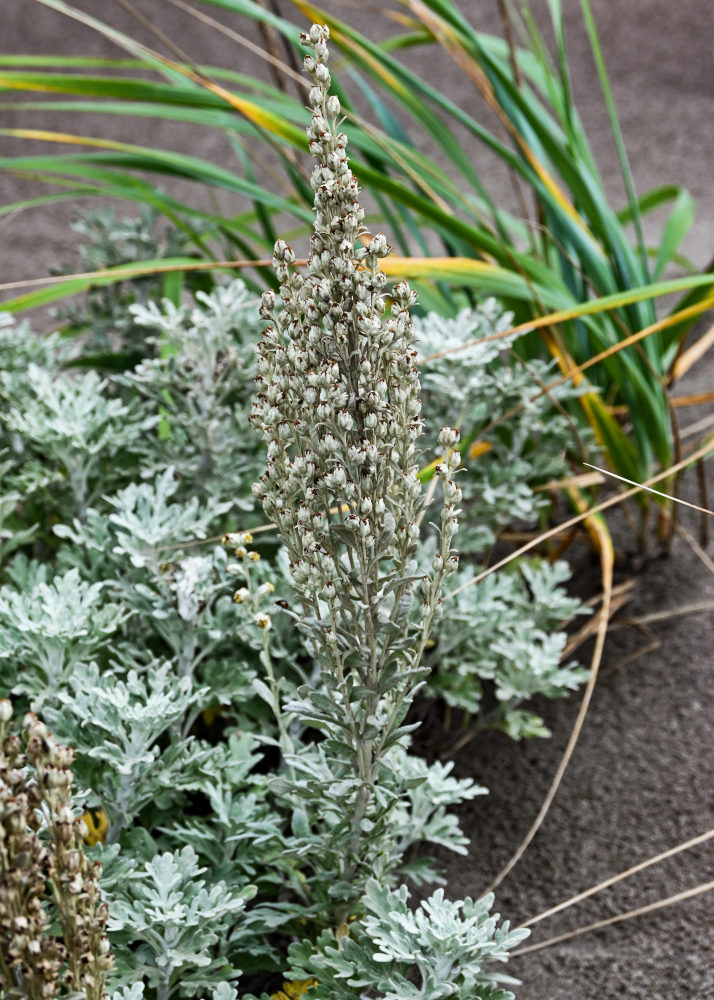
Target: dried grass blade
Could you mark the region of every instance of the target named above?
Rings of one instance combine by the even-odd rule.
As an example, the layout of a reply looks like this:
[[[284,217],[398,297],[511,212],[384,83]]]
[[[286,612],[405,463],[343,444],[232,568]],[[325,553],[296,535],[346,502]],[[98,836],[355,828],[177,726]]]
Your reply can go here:
[[[634,483],[636,482],[613,472],[599,468],[588,463],[583,463],[584,465],[605,475],[619,480],[633,486],[639,485],[640,489],[688,507],[702,513],[714,516],[714,511],[681,499],[673,495],[656,490],[647,485]]]
[[[685,540],[690,546],[695,554],[702,562],[710,572],[714,575],[714,562],[702,547],[698,543],[694,537],[682,526],[678,524],[675,529]]]
[[[591,659],[590,674],[583,695],[578,713],[564,752],[540,810],[520,844],[507,863],[491,882],[486,892],[490,892],[499,885],[520,860],[540,828],[547,814],[571,759],[587,714],[601,663],[610,615],[613,588],[614,552],[612,540],[604,520],[592,511],[586,510],[583,515],[587,529],[596,540],[600,552],[603,594],[601,617],[597,628],[595,648]],[[571,494],[578,505],[583,507],[586,501],[581,493],[571,490]]]
[[[714,343],[714,323],[696,342],[679,356],[673,364],[670,376],[670,382],[677,382],[691,367],[699,361]]]
[[[521,948],[510,953],[511,958],[546,948],[589,932],[649,913],[703,894],[714,889],[714,881],[710,881],[652,903],[585,926],[558,936]]]
[[[561,662],[567,659],[578,648],[594,634],[596,634],[603,616],[603,609],[602,607],[595,617],[590,619],[578,632],[571,636],[565,646],[561,655]],[[611,624],[613,616],[633,598],[635,580],[629,580],[613,590],[609,611],[609,618]]]
[[[446,594],[444,599],[454,596],[461,591],[481,582],[484,578],[540,544],[580,523],[592,514],[599,513],[633,496],[642,489],[671,476],[714,451],[714,440],[710,440],[696,451],[677,463],[658,473],[642,485],[638,484],[622,493],[603,501],[584,513],[579,514],[539,535],[534,539],[486,569],[459,587]]]
[[[714,827],[704,833],[690,839],[639,863],[544,911],[524,922],[521,926],[528,927],[588,898],[621,881],[651,866],[708,841],[714,838]]]

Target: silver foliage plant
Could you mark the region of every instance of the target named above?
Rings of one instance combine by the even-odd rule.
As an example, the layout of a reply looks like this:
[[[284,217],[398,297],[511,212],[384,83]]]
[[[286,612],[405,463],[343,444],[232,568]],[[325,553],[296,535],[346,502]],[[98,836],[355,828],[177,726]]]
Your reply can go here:
[[[329,93],[328,28],[316,24],[301,39],[314,52],[304,60],[311,78],[309,148],[317,162],[312,174],[316,216],[306,277],[291,269],[296,255],[282,239],[275,244],[273,264],[281,285],[279,310],[273,291],[264,293],[261,313],[270,323],[259,346],[258,391],[252,415],[267,445],[268,467],[254,487],[266,513],[276,523],[289,552],[292,575],[303,612],[294,614],[321,669],[320,686],[305,685],[286,709],[325,732],[322,744],[286,757],[291,777],[280,787],[307,811],[304,852],[310,849],[309,829],[322,828],[321,858],[337,845],[336,919],[359,914],[371,877],[390,879],[389,817],[406,791],[386,759],[390,748],[404,742],[408,728],[401,725],[412,697],[425,678],[421,662],[431,625],[440,613],[442,584],[459,563],[452,545],[462,493],[453,478],[459,466],[458,431],[445,426],[438,437],[443,456],[436,469],[443,491],[441,523],[429,573],[418,571],[416,556],[423,502],[416,445],[422,429],[419,379],[409,309],[417,299],[405,281],[396,284],[387,300],[380,262],[391,251],[383,235],[369,236],[346,154],[346,136],[339,131],[340,101]],[[316,997],[336,996],[329,971],[334,952],[334,975],[354,987],[376,988],[384,996],[396,995],[385,976],[376,982],[359,967],[357,944],[345,950],[322,943],[317,954],[300,955],[300,975],[317,974]],[[414,997],[460,994],[458,969],[451,969],[448,990],[435,992],[428,961]],[[465,960],[496,927],[486,908],[473,926]],[[523,937],[505,930],[506,948]],[[358,942],[370,931],[366,925],[354,933]],[[492,995],[490,975],[481,995]],[[311,804],[322,808],[323,817],[310,810]]]
[[[374,962],[378,939],[371,916],[373,895],[354,896],[364,874],[375,875],[392,908],[402,910],[400,879],[434,883],[436,874],[418,845],[436,844],[463,853],[467,846],[451,808],[484,790],[407,752],[403,735],[384,753],[357,838],[346,806],[359,790],[352,749],[327,716],[333,675],[323,662],[324,684],[286,614],[272,610],[279,596],[296,608],[287,573],[289,557],[265,536],[241,532],[232,554],[200,539],[262,522],[263,512],[252,512],[248,485],[265,465],[259,435],[232,416],[249,408],[246,372],[254,367],[250,336],[261,320],[242,283],[234,282],[185,311],[144,309],[141,315],[161,336],[154,359],[122,377],[96,381],[81,435],[73,418],[64,433],[79,463],[93,457],[104,401],[119,397],[127,403],[127,450],[103,444],[90,506],[82,519],[64,480],[61,439],[30,475],[28,456],[40,447],[13,423],[31,361],[83,395],[87,382],[61,369],[72,353],[66,340],[32,338],[24,325],[0,325],[0,359],[14,378],[1,384],[2,539],[5,554],[0,591],[0,691],[40,710],[56,735],[76,748],[77,799],[106,830],[96,848],[105,870],[101,881],[116,915],[110,934],[116,961],[111,986],[119,996],[153,998],[160,985],[173,997],[234,999],[237,970],[244,969],[243,990],[270,987],[269,975],[286,969],[287,942],[300,941],[289,960],[296,979],[307,961],[327,994],[335,981],[350,999],[364,992],[341,976],[346,968],[399,995],[431,958],[427,941],[410,937],[413,958]],[[538,676],[558,693],[566,684],[552,673],[561,649],[536,651],[533,635],[520,627],[526,616],[548,633],[567,610],[561,587],[529,584],[530,598],[515,592],[509,575],[499,574],[497,594],[481,583],[460,593],[436,625],[429,684],[455,705],[478,711],[479,679],[490,678],[505,692],[509,733]],[[151,870],[160,881],[155,893],[182,893],[182,906],[199,908],[200,880],[238,900],[255,884],[259,894],[243,908],[200,906],[201,919],[187,924],[181,943],[185,962],[161,958],[176,946],[173,921],[154,917],[155,896],[134,891]],[[448,935],[454,920],[465,920],[453,948],[495,941],[486,923],[475,927],[465,908],[442,899],[429,910],[435,934]],[[428,424],[457,420],[448,378],[424,397]],[[474,398],[479,403],[484,381],[503,385],[506,366],[495,356],[486,375],[473,362]],[[207,467],[205,435],[194,430],[198,411],[234,433],[230,442],[212,435]],[[432,531],[419,545],[417,565],[429,567],[439,543]],[[448,331],[454,341],[471,339],[478,317],[470,314]],[[540,459],[557,463],[565,445],[555,436],[542,447]],[[348,942],[335,918],[350,905],[364,916],[351,922]],[[421,321],[420,350],[428,330],[449,345],[435,315]],[[297,705],[280,734],[275,705]],[[460,480],[470,503],[475,461]],[[192,847],[206,871],[198,876],[186,846]],[[455,587],[473,570],[465,565],[450,579]],[[493,413],[508,410],[508,403],[490,396]],[[349,883],[347,845],[358,877]],[[475,964],[460,971],[462,993]],[[311,727],[327,729],[327,739],[316,742]],[[417,608],[413,606],[408,644],[414,638]],[[210,725],[201,715],[219,708],[221,713]],[[47,411],[35,407],[36,433]],[[158,357],[166,338],[176,352]],[[509,639],[518,625],[518,648]],[[551,667],[540,669],[546,651]],[[318,616],[329,621],[324,602]]]

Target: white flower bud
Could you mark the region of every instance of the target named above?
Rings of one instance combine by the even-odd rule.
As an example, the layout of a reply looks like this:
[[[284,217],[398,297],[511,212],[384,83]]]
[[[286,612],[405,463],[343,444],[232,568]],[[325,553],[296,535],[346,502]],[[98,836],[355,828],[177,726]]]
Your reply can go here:
[[[388,252],[388,245],[385,235],[380,233],[372,239],[369,244],[369,253],[380,257],[385,256]]]
[[[309,40],[314,46],[323,39],[327,30],[326,26],[315,24],[313,24],[310,29],[308,34]]]
[[[341,410],[337,416],[337,422],[340,427],[345,430],[350,430],[353,426],[353,419],[348,410]]]
[[[459,558],[457,553],[451,553],[448,558],[445,565],[445,571],[448,575],[454,572],[458,569],[459,562]]]
[[[445,450],[455,447],[459,440],[460,436],[458,429],[446,426],[441,429],[438,439],[439,445]]]

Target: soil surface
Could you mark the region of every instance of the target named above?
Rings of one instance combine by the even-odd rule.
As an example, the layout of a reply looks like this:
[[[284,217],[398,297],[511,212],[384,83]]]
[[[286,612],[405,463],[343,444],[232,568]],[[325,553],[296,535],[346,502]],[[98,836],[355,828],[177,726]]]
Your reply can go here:
[[[714,601],[714,574],[683,536],[676,534],[668,558],[649,558],[638,576],[634,598],[619,616],[639,620],[661,613],[665,616],[640,628],[620,626],[609,634],[597,685],[582,734],[559,791],[541,829],[521,861],[497,890],[497,910],[517,923],[614,874],[713,827],[714,618],[711,611],[676,615],[689,606]],[[697,199],[697,220],[683,247],[699,268],[714,256],[714,187],[711,164],[714,160],[714,73],[712,63],[714,17],[706,0],[593,0],[594,9],[638,191],[673,182],[684,184]],[[600,1000],[604,998],[695,1000],[714,998],[714,894],[710,894],[513,959],[508,971],[522,979],[518,1000]],[[514,851],[540,807],[569,736],[579,705],[579,697],[538,705],[553,733],[552,739],[515,744],[499,734],[479,737],[456,755],[456,770],[490,787],[490,797],[467,804],[460,818],[473,843],[467,859],[443,857],[452,896],[478,895]],[[714,841],[654,867],[534,927],[534,942],[647,904],[714,879]],[[41,276],[56,262],[72,260],[71,208],[66,203],[4,220],[0,259],[3,281]],[[102,37],[31,0],[4,0],[0,47],[4,53],[119,54]],[[87,116],[78,121],[2,111],[3,126],[69,128],[106,137],[187,150],[219,162],[230,162],[227,144],[209,131],[179,131],[174,125]],[[624,202],[617,162],[578,4],[565,4],[576,98],[614,205]],[[161,0],[137,0],[137,6],[200,61],[258,72],[256,60]],[[428,70],[435,84],[465,103],[476,100],[453,64],[429,54]],[[484,31],[501,30],[497,0],[467,1],[461,9]],[[151,42],[120,7],[103,0],[83,0],[82,7]],[[375,34],[383,29],[373,7],[359,9],[330,0],[327,7]],[[617,515],[612,519],[622,560],[618,579],[632,574],[626,556],[636,548],[628,521]],[[27,181],[0,173],[0,202],[5,203],[39,192]],[[714,370],[709,360],[677,387],[677,394],[712,389]],[[593,593],[598,587],[598,567],[584,553],[576,559],[578,590]],[[510,204],[511,193],[500,169],[483,158],[483,169],[497,198]],[[682,480],[682,497],[700,503],[696,476],[689,472]],[[698,539],[700,516],[682,508],[679,524]],[[679,411],[683,429],[705,414],[701,407]],[[16,155],[22,148],[17,140],[3,139],[0,155]],[[653,237],[662,216],[646,219],[646,233]],[[417,49],[409,57],[424,74]],[[197,199],[186,182],[179,193]],[[533,5],[541,16],[547,6],[540,0]],[[711,462],[708,497],[714,497]],[[586,663],[589,646],[578,652]]]

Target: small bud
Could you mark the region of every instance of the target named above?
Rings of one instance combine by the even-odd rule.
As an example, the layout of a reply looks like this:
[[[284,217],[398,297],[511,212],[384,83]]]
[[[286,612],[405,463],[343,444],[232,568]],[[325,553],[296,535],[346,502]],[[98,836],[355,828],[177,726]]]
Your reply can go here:
[[[446,426],[441,429],[438,439],[439,445],[445,450],[455,447],[459,440],[460,436],[460,432],[455,428]]]
[[[458,568],[459,562],[459,558],[457,553],[452,553],[446,561],[445,568],[446,573],[449,574],[455,572]]]

